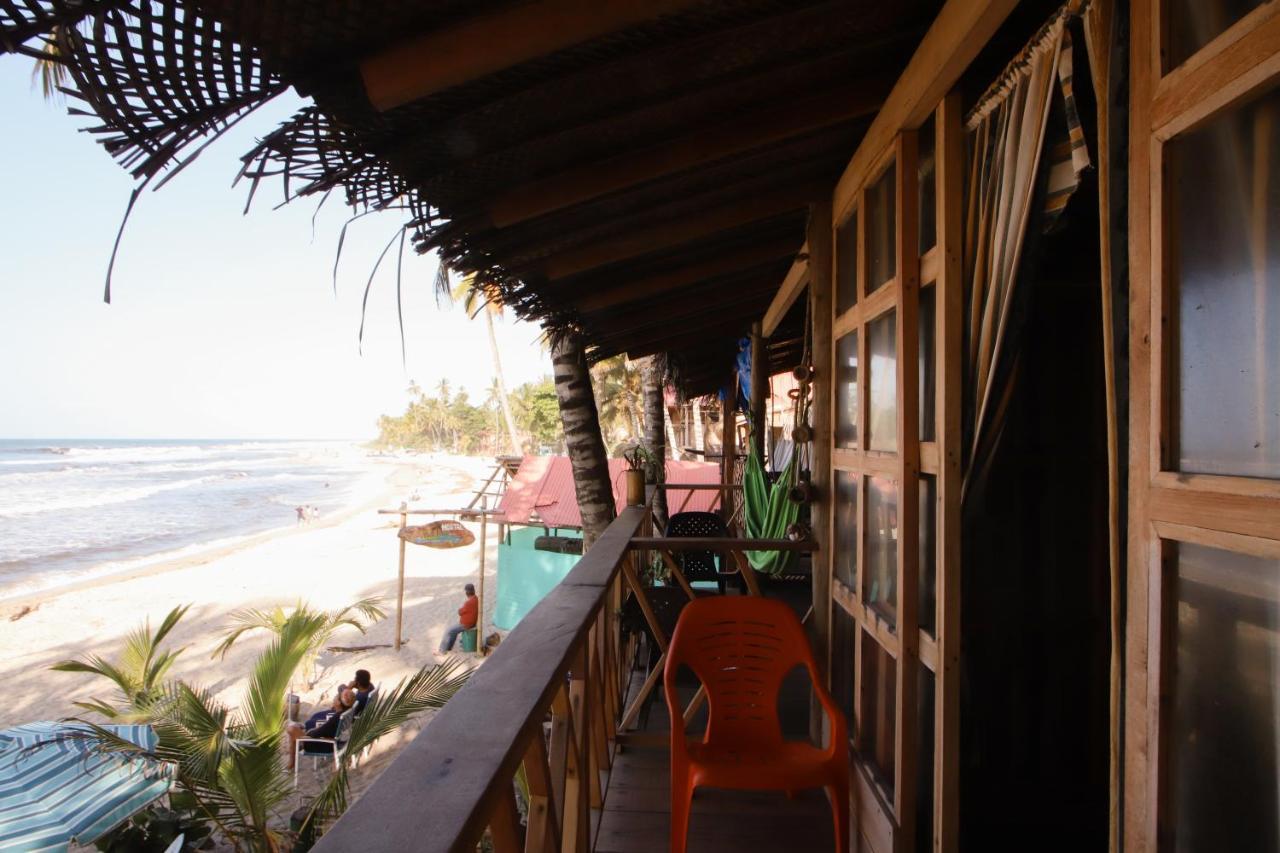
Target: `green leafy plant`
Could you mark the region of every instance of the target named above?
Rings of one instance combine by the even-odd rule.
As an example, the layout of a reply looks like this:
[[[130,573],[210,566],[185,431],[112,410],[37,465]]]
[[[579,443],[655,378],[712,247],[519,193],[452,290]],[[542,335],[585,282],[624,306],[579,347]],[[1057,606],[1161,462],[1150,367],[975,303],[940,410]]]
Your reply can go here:
[[[234,709],[218,701],[211,690],[175,679],[155,686],[136,715],[136,721],[150,723],[158,738],[151,752],[89,721],[89,734],[98,749],[170,762],[176,766],[173,802],[182,804],[183,821],[203,825],[236,851],[280,853],[293,843],[296,835],[312,834],[316,825],[340,815],[348,803],[350,762],[366,748],[427,708],[441,707],[463,684],[470,673],[456,665],[424,668],[370,701],[353,726],[347,752],[313,807],[301,833],[282,828],[280,817],[295,793],[284,753],[286,692],[298,668],[331,628],[333,615],[299,608],[284,618],[267,649],[258,656],[240,707]],[[158,838],[167,824],[145,820],[143,827],[131,823],[130,838]],[[116,683],[118,668],[103,668],[96,665],[72,670],[92,673]],[[118,722],[118,710],[99,702],[85,707]],[[157,658],[175,654],[158,649],[160,638],[144,629]]]
[[[159,647],[190,607],[180,606],[170,611],[154,633],[148,621],[127,635],[123,650],[114,662],[93,654],[81,660],[65,660],[51,666],[54,671],[86,673],[101,676],[114,684],[117,690],[116,705],[95,698],[87,702],[75,702],[77,707],[100,714],[115,723],[127,724],[147,721],[153,705],[162,697],[166,675],[183,649],[163,650]]]
[[[646,480],[651,481],[653,476],[656,472],[658,461],[656,456],[645,444],[637,442],[622,449],[622,455],[628,470],[638,470],[646,472]]]
[[[236,641],[247,632],[262,629],[279,635],[288,621],[296,616],[321,618],[322,622],[302,662],[302,675],[310,690],[316,679],[316,662],[320,654],[336,632],[343,626],[350,626],[365,634],[369,626],[386,617],[381,597],[369,597],[337,610],[325,612],[314,610],[305,602],[299,601],[289,613],[281,605],[269,610],[249,608],[233,612],[228,634],[211,655],[223,659]]]

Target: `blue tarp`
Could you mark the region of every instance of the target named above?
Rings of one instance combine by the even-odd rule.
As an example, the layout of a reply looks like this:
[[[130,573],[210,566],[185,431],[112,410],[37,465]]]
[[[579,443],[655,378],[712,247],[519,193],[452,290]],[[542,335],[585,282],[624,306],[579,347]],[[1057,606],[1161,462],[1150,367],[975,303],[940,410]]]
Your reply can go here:
[[[497,597],[493,617],[496,627],[509,631],[553,588],[560,582],[580,559],[580,555],[534,550],[534,540],[548,533],[543,527],[512,527],[498,549]],[[552,529],[551,535],[580,539],[582,534],[578,530]]]

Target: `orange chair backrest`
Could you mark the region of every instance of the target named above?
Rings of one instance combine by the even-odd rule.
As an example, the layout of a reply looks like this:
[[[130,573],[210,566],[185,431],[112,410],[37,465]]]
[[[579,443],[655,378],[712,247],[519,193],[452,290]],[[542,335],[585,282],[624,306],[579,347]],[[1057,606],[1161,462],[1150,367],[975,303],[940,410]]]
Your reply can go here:
[[[805,665],[812,676],[815,670],[810,648],[801,624],[790,607],[783,602],[752,596],[710,596],[690,602],[683,611],[673,635],[668,654],[667,673],[674,673],[679,666],[687,664],[706,688],[710,715],[704,743],[739,743],[766,746],[783,742],[776,706],[782,681],[797,665]]]

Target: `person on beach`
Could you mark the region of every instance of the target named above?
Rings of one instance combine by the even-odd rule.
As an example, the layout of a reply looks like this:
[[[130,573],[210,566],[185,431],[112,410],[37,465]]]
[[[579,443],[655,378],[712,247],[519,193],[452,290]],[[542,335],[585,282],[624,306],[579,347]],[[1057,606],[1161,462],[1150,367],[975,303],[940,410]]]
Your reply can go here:
[[[286,728],[289,744],[289,755],[288,766],[290,771],[294,770],[296,755],[296,741],[302,737],[333,738],[337,735],[338,728],[342,714],[356,703],[356,692],[349,687],[340,686],[330,707],[312,714],[304,724],[290,722]]]
[[[297,519],[297,525],[301,525],[305,523],[306,519],[306,515],[305,508],[300,505],[295,508]]]
[[[446,630],[436,653],[437,656],[443,656],[452,650],[458,636],[463,632],[476,626],[478,619],[478,601],[473,584],[467,583],[464,588],[466,599],[458,610],[459,622],[453,625]]]
[[[360,716],[374,688],[369,671],[364,669],[359,669],[355,672],[355,676],[348,687],[355,692],[355,715]]]

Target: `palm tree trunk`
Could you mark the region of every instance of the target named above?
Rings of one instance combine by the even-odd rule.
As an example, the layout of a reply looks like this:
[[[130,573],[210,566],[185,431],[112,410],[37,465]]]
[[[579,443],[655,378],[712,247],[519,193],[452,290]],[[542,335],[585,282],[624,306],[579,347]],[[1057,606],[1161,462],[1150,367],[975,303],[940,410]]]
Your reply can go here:
[[[654,357],[648,357],[642,366],[642,386],[643,392],[645,441],[657,462],[655,483],[660,484],[665,482],[665,463],[667,456],[665,442],[666,409],[663,391],[662,375]],[[653,506],[656,517],[661,527],[665,529],[668,514],[665,491],[659,489],[655,495]]]
[[[670,457],[674,460],[679,460],[683,458],[680,445],[675,428],[675,426],[670,417],[667,417],[669,411],[664,404],[663,411],[667,443],[670,449]]]
[[[573,472],[577,497],[583,525],[584,552],[599,538],[615,516],[616,510],[606,454],[589,370],[580,337],[566,335],[552,345],[552,357],[554,380],[566,447]]]
[[[521,449],[517,431],[509,400],[496,339],[493,314],[487,306],[483,312],[485,314],[489,341],[495,376],[498,386],[498,394],[510,445],[510,452],[514,455],[521,455]]]
[[[704,451],[706,450],[704,442],[704,425],[702,409],[700,399],[696,398],[692,401],[692,410],[691,417],[694,434],[694,449]]]

